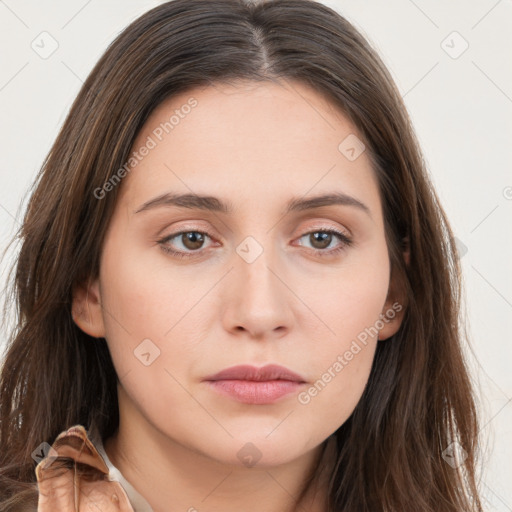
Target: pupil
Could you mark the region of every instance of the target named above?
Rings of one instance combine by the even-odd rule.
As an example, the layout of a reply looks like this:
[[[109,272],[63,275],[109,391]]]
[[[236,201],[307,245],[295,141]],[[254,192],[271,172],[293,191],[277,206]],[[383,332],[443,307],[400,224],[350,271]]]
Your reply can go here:
[[[189,249],[195,249],[200,248],[204,240],[204,238],[202,234],[197,232],[187,232],[189,233],[185,233],[185,238],[184,245]]]
[[[329,246],[331,239],[332,235],[329,233],[322,232],[318,232],[316,233],[312,233],[313,239],[314,239],[314,243],[320,242],[320,247],[318,248],[325,248]]]

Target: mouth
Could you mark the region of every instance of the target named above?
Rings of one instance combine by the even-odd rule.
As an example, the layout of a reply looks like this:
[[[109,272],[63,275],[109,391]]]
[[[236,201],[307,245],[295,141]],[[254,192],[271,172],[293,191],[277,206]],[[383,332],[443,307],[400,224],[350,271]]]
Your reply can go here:
[[[277,365],[269,365],[259,368],[248,365],[242,365],[225,369],[205,379],[205,382],[215,391],[245,404],[271,404],[300,389],[307,382],[303,377],[285,367]]]

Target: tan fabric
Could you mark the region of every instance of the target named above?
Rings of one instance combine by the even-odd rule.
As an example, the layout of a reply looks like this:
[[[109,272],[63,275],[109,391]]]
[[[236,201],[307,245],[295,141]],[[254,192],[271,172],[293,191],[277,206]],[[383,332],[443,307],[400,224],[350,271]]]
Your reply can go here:
[[[109,480],[109,468],[103,458],[98,452],[82,425],[76,425],[61,433],[57,437],[45,459],[39,462],[35,470],[39,489],[38,512],[99,512],[135,512],[133,507],[127,495],[120,482]]]

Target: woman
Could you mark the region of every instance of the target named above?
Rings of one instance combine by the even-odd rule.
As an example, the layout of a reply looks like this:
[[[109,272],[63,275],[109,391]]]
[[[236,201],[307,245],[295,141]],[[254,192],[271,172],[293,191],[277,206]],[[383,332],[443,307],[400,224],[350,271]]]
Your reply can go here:
[[[314,1],[173,0],[148,12],[125,29],[106,51],[84,84],[41,171],[20,232],[21,246],[13,288],[19,321],[8,346],[0,382],[0,510],[193,510],[430,511],[481,511],[475,479],[477,421],[468,372],[464,362],[459,321],[460,271],[450,226],[431,185],[404,104],[385,66],[361,35],[342,16]]]

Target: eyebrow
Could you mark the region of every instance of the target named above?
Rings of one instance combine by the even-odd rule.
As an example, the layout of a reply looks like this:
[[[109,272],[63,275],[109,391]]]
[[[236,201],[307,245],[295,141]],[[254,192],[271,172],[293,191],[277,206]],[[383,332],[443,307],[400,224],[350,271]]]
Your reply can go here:
[[[211,196],[192,194],[181,194],[165,193],[146,202],[133,213],[137,213],[150,210],[158,207],[171,206],[229,214],[235,211],[231,202],[224,202],[217,197]],[[366,213],[371,217],[370,209],[358,199],[344,193],[337,192],[306,198],[293,198],[288,202],[285,210],[285,214],[328,206],[335,205],[352,206]]]

